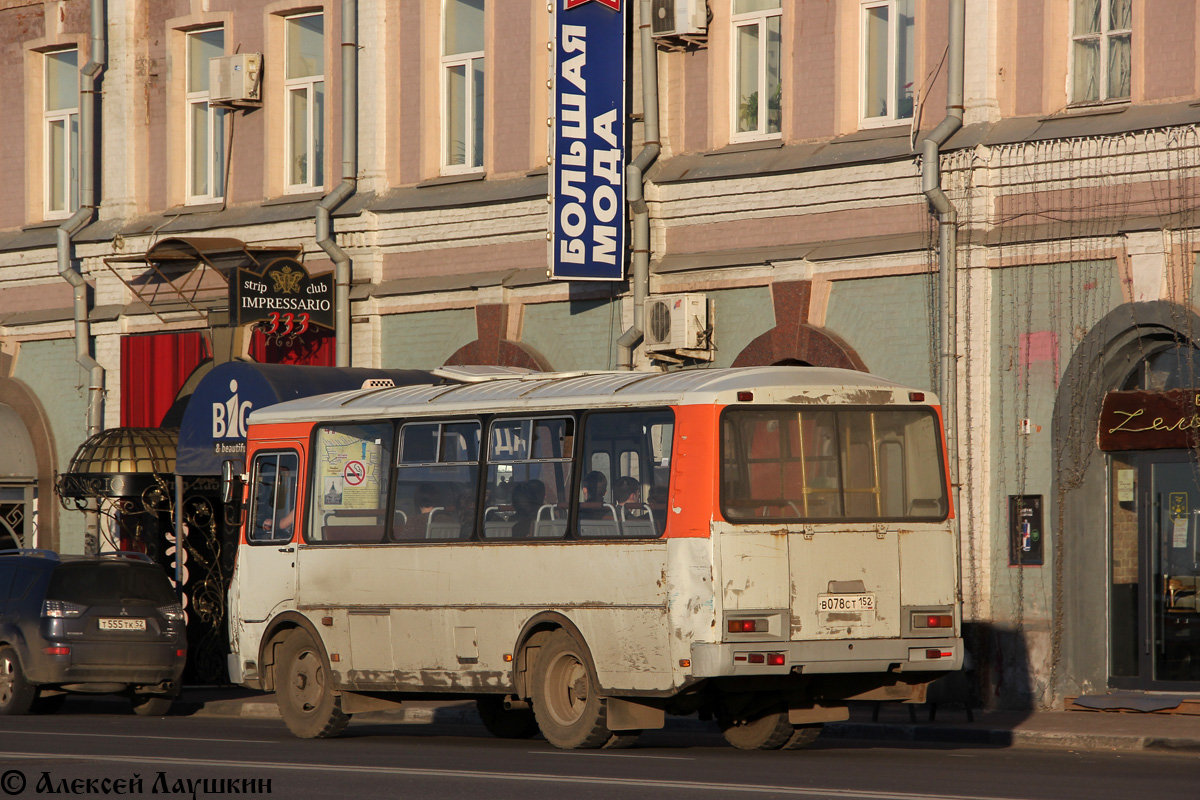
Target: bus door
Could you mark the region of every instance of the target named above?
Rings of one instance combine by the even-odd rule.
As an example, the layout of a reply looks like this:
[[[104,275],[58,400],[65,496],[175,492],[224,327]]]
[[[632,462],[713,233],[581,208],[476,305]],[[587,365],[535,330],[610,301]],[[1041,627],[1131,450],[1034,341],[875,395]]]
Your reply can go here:
[[[241,574],[255,576],[252,582],[239,581],[239,607],[237,611],[239,621],[248,623],[261,622],[269,618],[282,604],[292,601],[295,595],[296,526],[299,503],[298,491],[299,459],[294,451],[259,452],[254,459],[252,467],[246,542],[240,546],[237,557],[238,569]]]

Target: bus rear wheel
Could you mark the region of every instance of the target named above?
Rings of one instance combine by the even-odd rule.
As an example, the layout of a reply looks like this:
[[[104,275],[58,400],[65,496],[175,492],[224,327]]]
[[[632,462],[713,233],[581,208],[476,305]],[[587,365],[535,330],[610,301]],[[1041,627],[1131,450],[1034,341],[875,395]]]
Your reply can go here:
[[[821,725],[793,725],[789,720],[787,709],[767,711],[748,719],[738,719],[727,717],[718,717],[718,723],[727,742],[736,748],[746,750],[757,750],[802,749],[815,742],[821,731]]]
[[[304,630],[294,630],[281,646],[276,678],[276,699],[282,718],[292,734],[299,738],[332,738],[337,736],[349,723],[349,716],[342,711],[340,695],[334,694],[331,676],[323,651]]]
[[[607,702],[599,693],[591,677],[584,649],[567,631],[559,630],[550,634],[543,642],[535,665],[532,692],[535,717],[543,736],[554,746],[563,749],[621,748],[633,744],[640,732],[624,731],[615,734],[607,729]]]

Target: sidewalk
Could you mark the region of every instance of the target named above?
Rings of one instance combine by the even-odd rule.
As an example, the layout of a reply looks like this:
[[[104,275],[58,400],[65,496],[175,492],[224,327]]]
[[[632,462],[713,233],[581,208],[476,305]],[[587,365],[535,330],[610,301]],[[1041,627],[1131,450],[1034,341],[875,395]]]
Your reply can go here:
[[[964,710],[939,707],[934,721],[928,721],[929,706],[908,707],[900,704],[881,704],[877,721],[873,719],[871,704],[853,705],[849,721],[827,724],[821,738],[869,741],[1050,748],[1078,750],[1167,752],[1200,757],[1200,716],[1116,712],[1052,711],[1027,713],[975,711],[971,722]],[[273,695],[249,692],[244,690],[195,688],[184,691],[176,713],[207,717],[280,718]],[[408,701],[399,709],[356,715],[356,719],[392,724],[481,725],[471,701]],[[715,731],[715,724],[692,718],[667,717],[667,729]]]

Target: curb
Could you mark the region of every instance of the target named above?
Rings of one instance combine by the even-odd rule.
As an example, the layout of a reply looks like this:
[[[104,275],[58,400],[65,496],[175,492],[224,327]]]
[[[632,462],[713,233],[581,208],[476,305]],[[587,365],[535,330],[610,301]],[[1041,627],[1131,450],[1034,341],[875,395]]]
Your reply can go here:
[[[916,724],[871,723],[847,721],[826,724],[821,738],[829,740],[929,744],[954,744],[976,746],[1134,752],[1141,751],[1187,755],[1200,754],[1200,739],[1054,731],[1039,731],[970,727],[932,727]],[[417,725],[438,725],[483,727],[474,705],[463,704],[458,706],[428,707],[413,707],[356,714],[355,718],[365,722]],[[199,705],[191,714],[200,717],[234,717],[256,719],[282,719],[274,701],[221,700]],[[693,717],[668,717],[665,730],[715,733],[715,724]]]

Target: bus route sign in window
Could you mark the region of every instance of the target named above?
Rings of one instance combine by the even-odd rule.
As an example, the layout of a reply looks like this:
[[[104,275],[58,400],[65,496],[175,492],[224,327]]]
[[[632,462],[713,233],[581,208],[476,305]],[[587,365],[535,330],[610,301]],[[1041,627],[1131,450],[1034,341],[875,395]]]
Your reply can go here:
[[[941,520],[949,513],[937,420],[931,408],[884,409],[830,408],[818,409],[730,409],[722,416],[721,496],[723,511],[728,521],[749,523],[764,520]]]
[[[393,424],[385,422],[353,425],[327,425],[318,427],[313,450],[313,514],[306,539],[309,543],[378,543],[384,541],[393,433]]]

